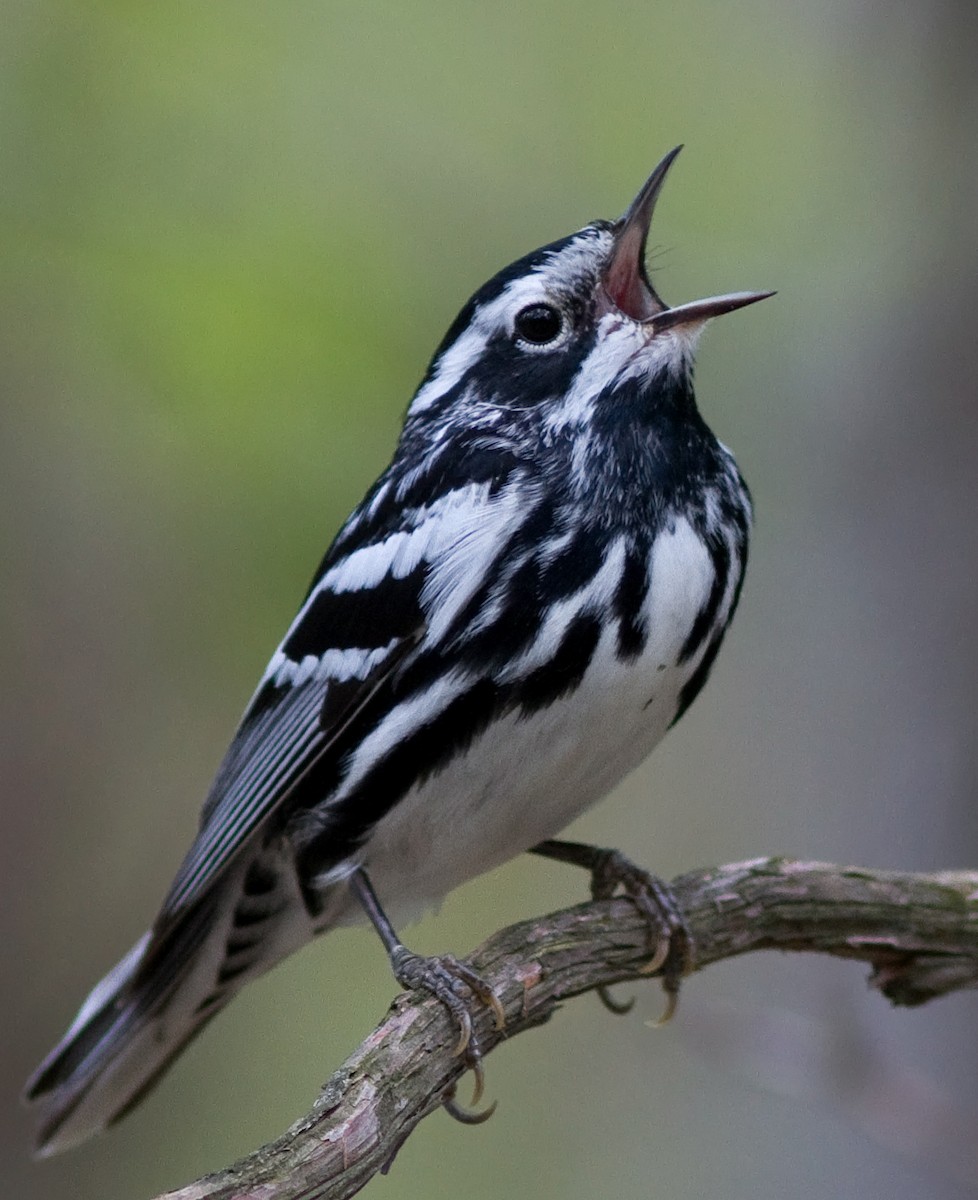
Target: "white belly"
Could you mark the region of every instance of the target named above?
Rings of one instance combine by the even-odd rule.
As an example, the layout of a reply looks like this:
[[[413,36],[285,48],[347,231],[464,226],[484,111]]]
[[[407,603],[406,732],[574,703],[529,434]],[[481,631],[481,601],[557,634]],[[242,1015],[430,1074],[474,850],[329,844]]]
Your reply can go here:
[[[578,691],[525,719],[513,713],[496,724],[463,755],[412,791],[379,823],[368,844],[365,864],[384,903],[412,917],[439,902],[450,889],[553,836],[609,790],[645,758],[664,733],[673,716],[681,681],[673,669],[651,679],[640,662],[626,670],[607,670],[612,647],[602,645]]]

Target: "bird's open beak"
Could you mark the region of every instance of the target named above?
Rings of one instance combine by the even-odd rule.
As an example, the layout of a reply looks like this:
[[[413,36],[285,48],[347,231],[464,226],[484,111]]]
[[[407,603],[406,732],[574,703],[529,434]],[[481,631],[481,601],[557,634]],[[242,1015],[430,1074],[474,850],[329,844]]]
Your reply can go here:
[[[707,298],[671,308],[664,303],[654,290],[648,278],[645,262],[646,245],[656,201],[670,167],[682,148],[681,144],[668,153],[655,168],[629,208],[614,226],[614,244],[611,257],[603,276],[604,290],[616,308],[632,319],[649,325],[653,333],[685,325],[694,326],[701,325],[712,318],[772,296],[774,292],[742,292]]]

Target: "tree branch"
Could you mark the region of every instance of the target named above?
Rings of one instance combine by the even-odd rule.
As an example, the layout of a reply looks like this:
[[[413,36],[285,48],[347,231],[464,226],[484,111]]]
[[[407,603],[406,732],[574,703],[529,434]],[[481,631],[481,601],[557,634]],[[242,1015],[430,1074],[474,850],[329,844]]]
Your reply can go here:
[[[693,938],[692,970],[761,948],[824,953],[870,963],[870,983],[897,1005],[914,1005],[961,988],[978,986],[978,872],[903,874],[768,858],[685,874],[671,883]],[[158,1200],[341,1200],[354,1194],[377,1172],[384,1170],[414,1127],[450,1094],[465,1068],[452,1052],[458,1033],[439,1001],[418,994],[398,996],[387,1018],[329,1080],[311,1111],[275,1141],[222,1170]],[[498,994],[508,1018],[505,1032],[497,1033],[490,1014],[474,1005],[473,1018],[485,1054],[501,1041],[548,1020],[561,1001],[597,987],[640,977],[647,950],[647,928],[630,900],[617,899],[578,906],[509,927],[492,936],[469,961]]]

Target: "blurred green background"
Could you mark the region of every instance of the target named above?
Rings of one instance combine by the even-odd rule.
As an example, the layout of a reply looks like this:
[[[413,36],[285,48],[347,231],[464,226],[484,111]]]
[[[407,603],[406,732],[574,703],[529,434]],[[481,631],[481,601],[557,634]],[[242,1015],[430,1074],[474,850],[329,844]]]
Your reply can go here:
[[[0,492],[2,508],[2,716],[3,1028],[0,1074],[0,1194],[20,1200],[133,1200],[218,1167],[285,1128],[384,1011],[393,989],[380,946],[365,930],[325,939],[250,989],[194,1045],[150,1098],[117,1130],[67,1157],[34,1165],[16,1092],[98,977],[147,925],[191,837],[199,804],[243,704],[339,521],[388,458],[407,401],[432,349],[469,292],[512,258],[597,216],[617,216],[665,149],[687,143],[660,204],[653,236],[657,286],[673,303],[724,290],[777,287],[778,299],[715,324],[700,349],[699,396],[707,419],[738,455],[759,507],[754,554],[739,618],[707,692],[649,764],[574,829],[578,836],[618,846],[664,873],[771,852],[917,870],[978,865],[975,789],[976,380],[976,8],[972,0],[689,0],[684,3],[143,3],[6,0],[0,44]],[[858,966],[755,956],[691,980],[677,1020],[663,1033],[645,1027],[662,998],[643,987],[633,1016],[617,1021],[588,997],[571,1004],[546,1030],[504,1046],[488,1063],[495,1119],[472,1131],[436,1115],[417,1131],[373,1194],[402,1197],[871,1197],[963,1198],[978,1188],[978,1049],[973,996],[897,1013],[869,994]],[[502,923],[584,897],[580,874],[526,858],[461,890],[408,940],[417,949],[466,951]]]

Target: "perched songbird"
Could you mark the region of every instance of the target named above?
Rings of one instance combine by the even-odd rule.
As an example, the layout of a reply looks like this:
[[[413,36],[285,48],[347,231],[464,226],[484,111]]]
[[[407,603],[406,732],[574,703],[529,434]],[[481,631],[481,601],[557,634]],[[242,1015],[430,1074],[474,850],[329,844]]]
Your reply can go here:
[[[665,156],[621,219],[596,222],[507,266],[474,294],[448,330],[413,398],[392,461],[338,533],[242,719],[203,809],[199,831],[149,932],[92,991],[67,1033],[31,1079],[26,1096],[40,1108],[40,1152],[60,1151],[105,1127],[134,1105],[196,1031],[247,983],[319,933],[369,917],[383,939],[400,982],[432,990],[453,1012],[470,1062],[478,1060],[469,1007],[499,1002],[471,970],[450,957],[423,959],[402,947],[384,910],[410,921],[465,881],[529,849],[591,868],[596,894],[609,894],[620,881],[670,932],[676,926],[654,882],[613,853],[550,839],[641,762],[701,690],[736,606],[747,555],[752,504],[735,462],[699,416],[693,393],[693,351],[705,322],[771,294],[737,293],[669,308],[651,286],[643,259],[654,204],[676,150]]]

